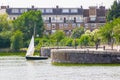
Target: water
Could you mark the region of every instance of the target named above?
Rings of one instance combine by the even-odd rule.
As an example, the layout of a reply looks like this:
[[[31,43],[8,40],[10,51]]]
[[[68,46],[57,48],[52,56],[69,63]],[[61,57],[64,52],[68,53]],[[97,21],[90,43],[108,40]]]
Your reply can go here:
[[[50,59],[46,60],[32,61],[28,61],[24,59],[26,58],[22,57],[0,57],[0,80],[120,80],[120,66],[55,66],[51,64],[51,60]]]

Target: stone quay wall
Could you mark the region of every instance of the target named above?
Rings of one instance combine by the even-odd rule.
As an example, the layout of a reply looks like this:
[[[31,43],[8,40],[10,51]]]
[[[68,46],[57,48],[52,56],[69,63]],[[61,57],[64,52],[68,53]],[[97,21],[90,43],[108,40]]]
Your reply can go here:
[[[46,56],[50,57],[51,55],[51,50],[54,49],[73,49],[73,47],[41,47],[40,55],[42,56]]]
[[[88,63],[92,64],[96,63],[94,64],[103,63],[120,63],[120,52],[114,51],[106,51],[100,50],[102,51],[98,50],[94,50],[82,49],[52,49],[51,52],[52,63],[83,63],[81,64]]]

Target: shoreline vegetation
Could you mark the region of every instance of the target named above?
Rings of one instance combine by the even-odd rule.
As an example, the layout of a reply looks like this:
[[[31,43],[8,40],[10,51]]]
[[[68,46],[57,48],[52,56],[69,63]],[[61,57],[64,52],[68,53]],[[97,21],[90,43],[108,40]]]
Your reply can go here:
[[[20,56],[24,57],[26,54],[25,52],[0,52],[0,56]]]
[[[79,63],[52,63],[52,65],[57,66],[120,66],[120,64],[119,63],[115,64],[110,63],[112,64],[104,64],[106,63],[102,64],[97,63],[93,64],[87,63],[89,64],[85,63],[80,64],[82,63],[77,64]]]
[[[27,52],[0,52],[0,57],[3,56],[3,57],[6,56],[18,56],[25,57],[26,53]],[[39,52],[35,52],[35,55],[39,55],[40,53]]]

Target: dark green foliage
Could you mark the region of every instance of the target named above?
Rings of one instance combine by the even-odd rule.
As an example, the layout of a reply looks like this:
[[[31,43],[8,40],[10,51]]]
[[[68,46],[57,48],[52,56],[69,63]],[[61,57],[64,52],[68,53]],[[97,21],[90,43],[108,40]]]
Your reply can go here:
[[[111,21],[115,19],[120,17],[120,1],[117,1],[115,0],[112,6],[111,7],[111,8],[108,13],[107,17],[107,21]]]
[[[99,32],[101,35],[102,41],[103,39],[105,43],[106,40],[106,42],[111,43],[111,41],[114,37],[114,40],[116,37],[116,42],[118,40],[119,36],[118,34],[120,33],[118,32],[120,27],[119,28],[120,22],[120,18],[116,18],[118,19],[114,19],[112,22],[108,22],[102,27],[101,27]],[[117,27],[116,28],[116,26],[117,26]]]
[[[9,16],[6,14],[0,14],[0,48],[6,48],[10,47],[10,38],[12,34],[12,22],[6,18]]]
[[[11,38],[11,49],[14,51],[19,51],[21,47],[22,49],[23,45],[23,35],[21,31],[17,30],[18,31],[14,32],[14,34]]]
[[[72,33],[71,36],[73,38],[80,38],[83,33],[84,35],[84,28],[82,27],[78,28],[75,28]]]
[[[42,37],[44,29],[43,22],[41,15],[41,12],[40,11],[36,11],[32,10],[24,13],[14,21],[14,30],[18,30],[22,31],[22,32],[24,36],[24,42],[30,39],[31,39],[32,35],[34,35],[36,35],[34,36],[39,35],[39,37]],[[35,30],[35,34],[34,33]]]
[[[62,30],[59,30],[57,31],[51,35],[51,39],[54,39],[56,42],[60,42],[63,38],[64,40],[65,34]]]
[[[119,44],[120,42],[120,24],[116,25],[113,29],[114,34],[114,38],[115,38],[117,43]]]
[[[8,38],[4,38],[0,36],[0,48],[9,48],[10,46],[10,39]]]
[[[83,34],[80,39],[80,45],[82,46],[85,45],[83,46],[88,46],[90,42],[90,36],[86,34]]]
[[[72,46],[73,39],[72,38],[68,38],[65,45],[68,46]]]

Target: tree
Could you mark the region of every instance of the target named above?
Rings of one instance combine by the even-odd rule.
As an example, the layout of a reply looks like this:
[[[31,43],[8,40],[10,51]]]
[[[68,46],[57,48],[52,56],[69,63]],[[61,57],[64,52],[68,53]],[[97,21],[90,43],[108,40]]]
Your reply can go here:
[[[116,36],[116,33],[114,27],[120,24],[120,18],[116,18],[118,19],[114,19],[112,22],[107,22],[104,26],[100,28],[99,32],[101,36],[102,40],[103,40],[109,43],[110,42],[111,44],[111,42],[114,37],[115,34]]]
[[[72,33],[71,37],[74,38],[80,38],[80,37],[84,32],[84,28],[82,27],[78,28],[75,28]]]
[[[68,46],[72,46],[73,39],[71,38],[67,38],[65,45]]]
[[[6,48],[10,47],[10,38],[12,34],[12,27],[13,29],[12,25],[12,21],[7,19],[8,17],[8,15],[6,14],[0,14],[0,48]]]
[[[116,40],[116,42],[118,42],[119,44],[120,40],[120,24],[119,24],[113,28],[114,36]]]
[[[59,30],[57,31],[51,35],[51,39],[57,40],[56,41],[58,45],[58,41],[59,42],[65,37],[65,33],[61,30]]]
[[[39,37],[42,37],[44,30],[43,24],[43,20],[41,16],[41,12],[39,11],[31,10],[29,11],[24,13],[20,16],[14,21],[14,30],[18,30],[22,31],[22,32],[24,36],[24,41],[26,41],[30,39],[32,35],[39,35]],[[34,32],[35,30],[35,34]]]
[[[110,41],[111,43],[111,39],[113,36],[112,32],[113,34],[113,25],[112,24],[114,23],[110,22],[109,22],[107,23],[102,27],[101,27],[99,32],[103,41],[108,43],[108,45]]]
[[[99,30],[98,29],[94,29],[96,30],[92,31],[93,37],[93,39],[92,39],[96,47],[96,50],[100,44],[100,39]]]
[[[81,36],[79,42],[80,40],[80,45],[83,46],[81,45],[88,46],[90,42],[90,36],[86,34],[84,34]]]
[[[14,32],[14,34],[11,38],[11,49],[14,51],[19,51],[19,49],[23,47],[23,33],[21,31],[17,30],[18,31]]]
[[[120,1],[115,0],[112,6],[111,7],[111,8],[108,13],[107,17],[107,21],[110,21],[115,19],[116,18],[120,17]]]

